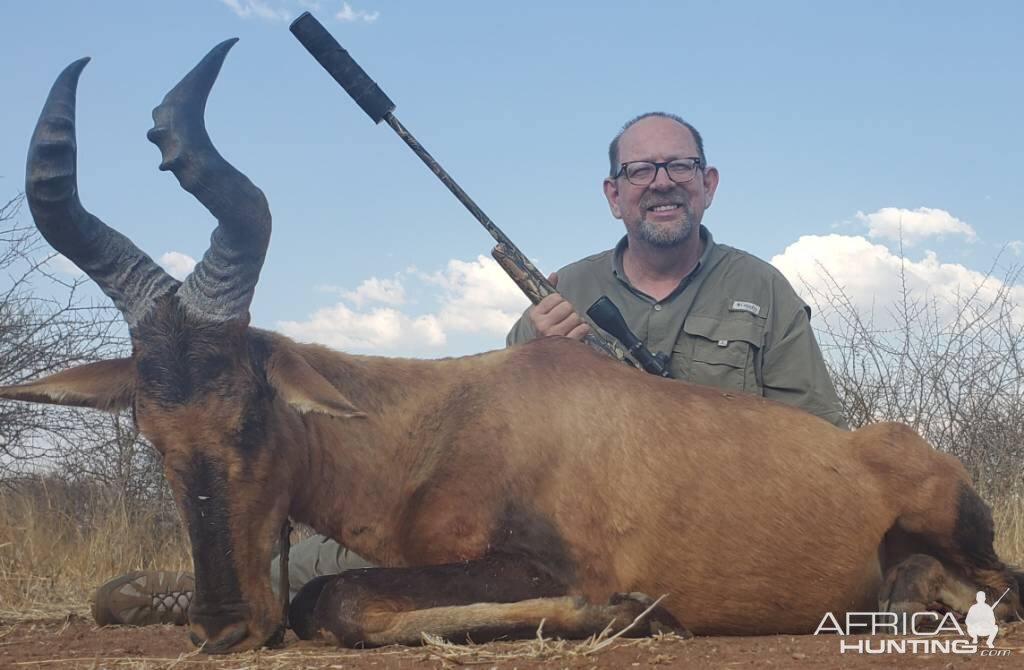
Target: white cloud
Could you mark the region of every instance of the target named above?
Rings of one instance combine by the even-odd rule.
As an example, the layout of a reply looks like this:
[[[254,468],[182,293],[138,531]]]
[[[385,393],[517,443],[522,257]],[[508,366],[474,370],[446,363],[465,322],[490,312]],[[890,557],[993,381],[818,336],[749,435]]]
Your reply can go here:
[[[905,246],[911,246],[924,239],[935,236],[954,235],[963,235],[968,242],[974,242],[977,236],[973,228],[944,210],[933,208],[923,207],[913,210],[891,207],[887,207],[868,214],[858,211],[855,217],[868,226],[868,237],[895,240],[902,239]]]
[[[1007,243],[1007,247],[1014,255],[1019,256],[1024,252],[1024,241],[1018,240],[1014,240]]]
[[[51,270],[74,277],[83,276],[86,274],[71,261],[61,254],[57,253],[45,263]]]
[[[227,6],[238,16],[244,18],[257,18],[268,21],[275,22],[286,22],[292,20],[293,16],[292,11],[282,8],[271,7],[271,3],[263,0],[221,0],[222,3]]]
[[[379,17],[379,11],[356,10],[347,2],[342,2],[341,9],[335,15],[335,19],[344,22],[353,22],[362,21],[368,23],[374,23]]]
[[[421,273],[419,277],[442,288],[442,304],[438,316],[441,324],[447,329],[466,332],[486,332],[505,335],[528,304],[527,300],[515,284],[493,259],[481,255],[474,261],[469,262],[453,259],[449,261],[445,270],[431,275]]]
[[[183,253],[175,251],[169,251],[160,256],[159,263],[169,274],[180,281],[183,281],[188,274],[194,269],[196,262],[193,258]]]
[[[504,336],[529,302],[493,259],[479,255],[474,261],[450,260],[442,271],[427,273],[411,268],[392,279],[368,278],[353,291],[341,290],[342,302],[315,311],[307,320],[280,322],[277,327],[284,333],[299,340],[320,342],[337,348],[387,352],[396,350],[440,353],[439,349],[449,343],[449,335],[460,333],[482,333],[497,337]],[[390,307],[363,308],[371,301],[406,307],[403,311]],[[413,314],[415,306],[430,302],[431,306]],[[408,295],[414,288],[419,295],[413,302]]]
[[[381,279],[372,277],[362,282],[355,291],[342,291],[342,296],[358,307],[362,307],[366,302],[379,302],[394,305],[402,305],[405,301],[405,289],[399,279]]]
[[[887,307],[900,297],[902,281],[913,296],[936,298],[936,307],[950,315],[955,305],[976,291],[978,299],[984,302],[994,300],[1001,291],[1008,291],[1016,304],[1024,306],[1024,285],[1006,286],[999,278],[976,271],[959,264],[941,262],[935,252],[927,250],[919,260],[901,257],[883,245],[874,243],[861,236],[831,234],[802,236],[770,261],[790,280],[794,287],[809,304],[816,305],[820,296],[833,293],[838,286],[863,314]]]
[[[305,10],[320,11],[324,4],[318,0],[219,0],[222,4],[226,6],[235,14],[244,19],[258,19],[274,23],[290,22],[299,12]],[[349,2],[342,2],[339,10],[334,14],[334,18],[339,21],[352,23],[356,22],[373,23],[379,18],[380,12],[354,8]]]
[[[413,317],[402,313],[392,308],[376,308],[366,313],[354,311],[341,302],[333,306],[317,310],[308,320],[301,322],[290,321],[280,322],[277,327],[285,334],[300,340],[317,342],[341,349],[383,350],[401,348],[439,347],[446,343],[446,335],[433,315]]]

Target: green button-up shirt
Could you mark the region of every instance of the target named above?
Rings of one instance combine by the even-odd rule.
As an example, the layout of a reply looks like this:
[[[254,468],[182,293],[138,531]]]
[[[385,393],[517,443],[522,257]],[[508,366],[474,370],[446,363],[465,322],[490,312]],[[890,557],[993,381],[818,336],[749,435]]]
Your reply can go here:
[[[767,263],[741,250],[715,243],[709,231],[701,225],[700,236],[706,245],[697,265],[672,293],[659,302],[632,286],[623,269],[622,256],[627,244],[625,236],[615,248],[591,256],[558,270],[558,291],[581,314],[602,295],[609,297],[621,311],[628,325],[651,351],[669,354],[672,377],[708,386],[757,394],[802,408],[843,428],[847,426],[834,388],[810,325],[810,310],[779,271]],[[516,323],[506,338],[509,345],[528,341],[538,336],[525,313]]]

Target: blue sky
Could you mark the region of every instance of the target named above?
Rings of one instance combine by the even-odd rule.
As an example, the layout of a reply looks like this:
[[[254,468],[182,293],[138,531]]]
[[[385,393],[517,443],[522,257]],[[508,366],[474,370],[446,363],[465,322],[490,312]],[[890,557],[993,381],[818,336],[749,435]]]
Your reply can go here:
[[[169,175],[158,171],[159,151],[145,139],[153,106],[214,43],[238,35],[209,103],[207,124],[218,150],[266,192],[274,215],[274,235],[253,306],[253,323],[355,351],[424,356],[466,353],[502,346],[504,328],[526,301],[489,261],[490,238],[386,126],[376,127],[287,32],[288,20],[307,8],[316,14],[397,104],[396,115],[522,249],[547,271],[614,244],[622,232],[601,195],[607,143],[626,119],[649,110],[680,113],[703,131],[709,160],[722,171],[722,184],[705,222],[719,240],[773,261],[800,285],[822,264],[865,304],[890,297],[899,223],[914,284],[941,294],[978,280],[1002,248],[1002,265],[1021,262],[1024,80],[1024,4],[1012,2],[873,2],[841,3],[795,2],[445,2],[257,0],[83,3],[3,0],[4,121],[0,126],[0,200],[22,189],[26,145],[48,88],[63,66],[82,56],[93,56],[80,81],[78,112],[80,189],[85,206],[171,268],[202,255],[215,222]]]

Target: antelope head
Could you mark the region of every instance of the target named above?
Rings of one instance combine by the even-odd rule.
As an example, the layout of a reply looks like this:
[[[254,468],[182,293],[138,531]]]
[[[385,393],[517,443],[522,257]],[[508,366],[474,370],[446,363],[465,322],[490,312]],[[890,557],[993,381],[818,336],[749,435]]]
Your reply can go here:
[[[27,163],[26,194],[36,225],[48,242],[85,272],[115,304],[127,323],[132,345],[131,357],[91,363],[24,384],[0,388],[0,397],[117,411],[131,407],[139,430],[156,446],[190,536],[197,590],[189,612],[192,641],[208,652],[236,651],[273,643],[283,635],[282,610],[271,589],[268,568],[275,536],[289,512],[289,502],[305,467],[301,413],[312,410],[347,419],[360,413],[276,335],[249,328],[249,309],[271,234],[271,215],[263,192],[218,154],[205,130],[204,115],[208,95],[234,39],[219,44],[172,89],[153,113],[155,124],[147,137],[162,150],[161,170],[167,170],[214,215],[218,223],[206,254],[183,283],[175,280],[127,238],[87,211],[80,202],[76,174],[75,102],[78,79],[89,59],[76,60],[59,75],[45,103],[31,141]]]

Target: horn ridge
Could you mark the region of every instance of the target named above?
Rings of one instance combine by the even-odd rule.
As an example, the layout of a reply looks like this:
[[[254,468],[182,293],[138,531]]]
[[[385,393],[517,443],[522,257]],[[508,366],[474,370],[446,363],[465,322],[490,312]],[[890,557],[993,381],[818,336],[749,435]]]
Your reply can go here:
[[[37,228],[50,245],[84,271],[114,303],[132,329],[150,308],[157,297],[175,291],[179,284],[128,239],[85,210],[80,201],[77,182],[76,94],[79,77],[90,58],[82,58],[68,65],[56,79],[45,102],[30,143],[26,165],[26,196]]]
[[[209,137],[204,118],[207,100],[228,52],[238,39],[232,38],[217,45],[171,90],[153,111],[154,126],[146,136],[162,151],[160,169],[172,172],[181,186],[203,204],[218,221],[208,250],[178,291],[180,303],[193,313],[207,320],[222,321],[248,318],[248,311],[266,252],[271,231],[271,216],[264,193],[219,154]]]

